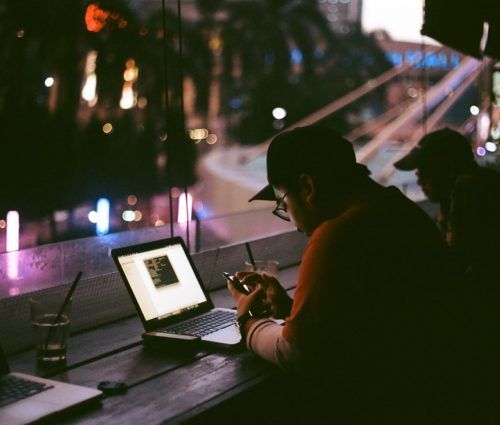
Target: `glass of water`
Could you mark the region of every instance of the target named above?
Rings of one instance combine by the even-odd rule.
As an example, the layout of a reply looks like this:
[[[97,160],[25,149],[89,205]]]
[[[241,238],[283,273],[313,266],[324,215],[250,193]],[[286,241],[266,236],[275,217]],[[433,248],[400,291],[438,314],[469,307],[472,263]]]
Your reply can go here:
[[[253,263],[249,261],[245,262],[245,271],[260,273],[265,273],[269,275],[273,276],[277,278],[278,276],[278,272],[279,262],[274,260],[255,260]]]
[[[31,318],[31,322],[34,333],[36,346],[36,354],[38,362],[51,363],[65,361],[67,350],[67,342],[69,334],[71,303],[71,299],[66,305],[63,311],[60,310],[63,304],[63,298],[56,297],[55,299],[30,298]]]

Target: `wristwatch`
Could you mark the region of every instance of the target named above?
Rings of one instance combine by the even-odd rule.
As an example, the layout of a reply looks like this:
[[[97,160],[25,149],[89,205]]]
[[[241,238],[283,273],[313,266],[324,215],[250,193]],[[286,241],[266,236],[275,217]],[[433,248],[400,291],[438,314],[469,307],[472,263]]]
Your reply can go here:
[[[250,319],[255,317],[255,316],[250,310],[238,317],[237,318],[237,325],[239,329],[242,329],[245,325]]]

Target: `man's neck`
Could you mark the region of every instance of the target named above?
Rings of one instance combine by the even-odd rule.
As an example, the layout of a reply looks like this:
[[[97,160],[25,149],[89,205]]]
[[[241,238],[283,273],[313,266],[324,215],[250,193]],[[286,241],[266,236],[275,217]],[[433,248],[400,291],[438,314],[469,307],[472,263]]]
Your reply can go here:
[[[358,204],[363,202],[378,191],[384,187],[369,178],[360,183],[359,182],[349,195],[349,196],[342,200],[333,196],[331,201],[326,201],[322,208],[325,213],[325,219],[335,218],[341,215],[346,211]]]

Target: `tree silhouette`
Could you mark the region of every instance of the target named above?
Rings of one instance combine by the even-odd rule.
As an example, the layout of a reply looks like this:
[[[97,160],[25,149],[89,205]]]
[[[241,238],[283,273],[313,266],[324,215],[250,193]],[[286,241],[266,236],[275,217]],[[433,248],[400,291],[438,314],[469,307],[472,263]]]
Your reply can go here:
[[[69,208],[86,200],[94,200],[98,196],[123,196],[135,190],[143,194],[166,189],[166,183],[158,169],[158,157],[167,147],[160,137],[166,132],[165,123],[163,40],[166,36],[171,84],[168,88],[172,102],[172,116],[179,116],[179,100],[181,87],[178,73],[179,55],[176,31],[164,33],[161,12],[156,12],[142,22],[124,0],[72,1],[60,0],[25,2],[10,0],[0,7],[0,135],[2,157],[8,158],[0,169],[0,216],[10,209],[22,210],[23,217],[40,217],[60,208]],[[196,107],[202,112],[206,110],[208,81],[205,70],[210,67],[209,49],[193,28],[187,26],[185,32],[185,73],[195,84],[197,94]],[[130,57],[136,61],[140,74],[135,88],[148,102],[143,109],[122,110],[118,107],[122,89],[125,63]],[[186,141],[186,147],[179,142],[184,136],[173,137],[181,131],[172,124],[170,138],[173,148],[172,156],[180,157],[187,151],[183,166],[176,169],[173,182],[177,185],[194,182],[195,148]],[[80,96],[84,76],[85,58],[89,51],[97,52],[96,66],[98,102],[92,108],[83,103]],[[85,19],[89,5],[107,18],[98,32],[89,31]],[[176,28],[177,16],[167,10],[166,28]],[[103,134],[103,125],[108,122],[114,126],[112,132]],[[50,76],[55,80],[54,87],[45,87],[44,80]]]
[[[286,124],[290,124],[328,103],[374,76],[389,68],[381,50],[372,39],[358,32],[341,37],[335,34],[314,0],[263,0],[259,2],[236,2],[224,1],[212,2],[199,0],[198,5],[203,14],[201,25],[209,37],[209,42],[219,41],[220,49],[213,49],[215,55],[220,54],[222,63],[222,71],[219,76],[222,88],[221,99],[221,113],[227,116],[230,126],[229,130],[234,139],[244,143],[259,143],[280,129]],[[278,106],[285,108],[288,112],[285,121],[276,123],[271,111]],[[341,115],[333,118],[339,128],[346,125]]]

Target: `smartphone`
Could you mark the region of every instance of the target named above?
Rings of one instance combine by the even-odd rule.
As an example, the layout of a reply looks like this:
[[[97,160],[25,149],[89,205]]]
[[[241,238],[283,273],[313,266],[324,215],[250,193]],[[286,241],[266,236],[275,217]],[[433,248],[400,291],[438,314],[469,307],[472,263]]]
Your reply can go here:
[[[231,282],[236,289],[240,292],[246,295],[250,294],[252,292],[250,288],[246,285],[241,283],[237,277],[226,272],[222,272],[222,275]]]

